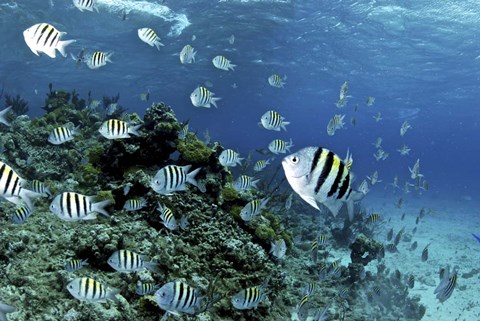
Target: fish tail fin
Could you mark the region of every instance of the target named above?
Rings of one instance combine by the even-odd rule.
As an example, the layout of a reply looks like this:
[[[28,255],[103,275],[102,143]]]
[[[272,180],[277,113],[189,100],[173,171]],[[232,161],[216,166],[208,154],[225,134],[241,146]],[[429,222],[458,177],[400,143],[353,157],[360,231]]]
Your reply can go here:
[[[92,204],[92,210],[101,214],[107,217],[110,217],[109,213],[105,210],[105,207],[113,203],[112,200],[106,200],[102,201]]]
[[[251,187],[258,188],[257,185],[257,183],[261,180],[259,179],[255,179],[257,180],[253,180],[251,185],[253,186]]]
[[[212,97],[211,99],[211,103],[215,108],[219,108],[218,107],[216,103],[216,101],[218,101],[222,99],[219,97]]]
[[[290,122],[282,121],[284,122],[282,122],[280,127],[284,130],[287,131],[286,126],[290,124]]]
[[[58,51],[62,54],[63,57],[67,57],[67,55],[65,51],[66,47],[71,44],[77,41],[75,40],[69,40],[65,41],[59,41],[57,46]]]
[[[154,262],[145,262],[145,268],[146,268],[150,271],[154,273],[158,273],[160,272],[159,267],[158,269],[159,264]]]
[[[4,109],[5,110],[0,111],[0,123],[2,123],[7,126],[10,126],[10,122],[5,118],[6,114],[11,110],[12,106],[10,106]]]
[[[120,293],[120,290],[116,289],[110,289],[106,297],[106,298],[116,302],[119,302],[119,299],[115,296]]]
[[[105,56],[105,61],[110,63],[114,63],[113,62],[110,58],[111,58],[112,55],[113,57],[114,52],[112,51],[108,52],[107,52]]]
[[[128,133],[133,135],[138,136],[140,135],[138,131],[139,129],[142,125],[143,124],[138,124],[140,125],[133,126],[128,129]]]
[[[234,64],[232,64],[230,63],[229,67],[233,72],[234,70],[234,68],[238,66]]]
[[[195,56],[197,52],[198,51],[193,51],[192,56],[192,61],[195,62]]]
[[[199,184],[195,178],[195,177],[202,168],[203,167],[200,167],[192,171],[187,174],[187,182],[188,182],[200,189],[201,189],[201,185],[199,185]]]
[[[323,203],[330,211],[333,215],[335,217],[337,216],[340,210],[343,205],[343,202],[336,200],[335,201],[331,201]]]
[[[160,46],[164,46],[164,44],[159,41],[157,41],[153,44],[156,46],[157,50],[160,50]]]

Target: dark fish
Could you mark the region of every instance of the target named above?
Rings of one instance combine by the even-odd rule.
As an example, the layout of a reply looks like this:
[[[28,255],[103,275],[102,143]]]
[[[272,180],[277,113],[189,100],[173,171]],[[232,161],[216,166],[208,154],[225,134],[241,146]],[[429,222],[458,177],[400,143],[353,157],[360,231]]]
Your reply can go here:
[[[417,241],[414,241],[411,246],[410,249],[410,251],[412,251],[416,249],[418,245]]]
[[[368,223],[370,224],[374,224],[380,219],[380,215],[376,213],[372,213],[368,218]]]
[[[477,234],[472,233],[472,235],[476,240],[480,242],[480,236],[476,235]]]
[[[421,220],[424,216],[425,216],[426,212],[425,208],[422,208],[419,213],[419,215],[418,215]]]
[[[398,251],[396,244],[392,243],[391,243],[387,245],[387,250],[391,253],[399,252]]]
[[[397,246],[400,242],[404,232],[405,227],[403,227],[397,234],[395,237],[395,238],[393,243]]]
[[[417,228],[416,226],[414,229],[413,227],[412,234],[416,234]]]
[[[415,280],[415,278],[413,274],[412,274],[410,275],[409,275],[407,280],[407,284],[410,289],[414,288]]]
[[[418,215],[416,219],[416,224],[418,224],[420,219],[420,218]]]
[[[402,276],[400,271],[397,269],[395,271],[395,277],[397,280],[401,280],[401,276]]]
[[[383,245],[383,243],[377,253],[377,258],[382,259],[385,257],[385,247]]]
[[[311,247],[310,253],[310,257],[314,263],[317,263],[318,255],[318,241],[316,240],[314,240]]]
[[[428,250],[428,246],[431,244],[427,244],[423,250],[422,253],[421,258],[422,262],[424,262],[428,260],[428,254],[429,256]]]
[[[391,241],[393,237],[393,228],[391,228],[388,233],[387,236],[387,241]]]
[[[403,213],[401,217],[402,222],[403,221],[405,217],[405,213]]]
[[[451,268],[447,267],[440,283],[437,287],[434,292],[435,295],[436,293],[436,298],[442,303],[448,299],[451,295],[456,285],[458,274],[457,268],[456,270],[455,268],[452,275],[450,275],[450,269]]]

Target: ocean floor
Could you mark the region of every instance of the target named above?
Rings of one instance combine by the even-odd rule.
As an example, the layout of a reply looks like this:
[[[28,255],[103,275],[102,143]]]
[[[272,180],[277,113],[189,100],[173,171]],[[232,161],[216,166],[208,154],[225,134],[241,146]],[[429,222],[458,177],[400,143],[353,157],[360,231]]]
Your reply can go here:
[[[397,253],[385,253],[385,264],[392,269],[398,269],[405,274],[411,273],[415,275],[415,286],[410,291],[410,296],[417,295],[421,298],[420,302],[426,306],[426,313],[422,320],[426,321],[459,320],[480,320],[479,284],[480,274],[479,260],[480,252],[480,243],[473,238],[471,232],[480,233],[480,204],[469,198],[460,198],[456,200],[440,199],[433,199],[426,195],[411,198],[406,197],[402,208],[397,208],[392,201],[392,197],[375,197],[369,194],[362,204],[366,207],[380,213],[384,213],[385,224],[376,236],[377,240],[385,240],[387,234],[392,226],[395,233],[404,226],[407,236],[412,234],[412,229],[417,226],[417,231],[407,243],[405,239],[399,244]],[[443,303],[438,302],[434,294],[434,290],[439,283],[439,268],[449,264],[452,268],[457,265],[459,269],[459,276],[456,287],[451,297]],[[429,257],[426,262],[422,262],[421,257],[423,249],[429,243]],[[427,209],[427,215],[416,225],[415,222],[421,208]],[[416,250],[410,252],[410,246],[413,241],[419,242]],[[405,216],[403,222],[401,219],[403,212]]]

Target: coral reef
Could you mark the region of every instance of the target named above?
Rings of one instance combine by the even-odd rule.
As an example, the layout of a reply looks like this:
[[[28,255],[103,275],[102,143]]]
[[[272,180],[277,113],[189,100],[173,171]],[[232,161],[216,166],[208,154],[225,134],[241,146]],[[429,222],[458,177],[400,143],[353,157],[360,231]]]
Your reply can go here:
[[[5,106],[12,106],[12,107],[11,111],[17,116],[26,114],[29,111],[28,102],[23,99],[18,94],[15,98],[7,94],[5,94]]]

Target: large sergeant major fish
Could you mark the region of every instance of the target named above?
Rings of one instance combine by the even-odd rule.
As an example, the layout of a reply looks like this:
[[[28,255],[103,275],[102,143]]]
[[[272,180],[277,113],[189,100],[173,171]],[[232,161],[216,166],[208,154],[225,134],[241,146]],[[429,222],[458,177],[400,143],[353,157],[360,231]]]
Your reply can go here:
[[[321,147],[306,147],[295,153],[284,158],[282,162],[286,177],[291,187],[299,196],[316,209],[319,209],[319,203],[325,205],[335,217],[343,205],[343,203],[347,203],[348,214],[351,221],[353,218],[353,202],[361,200],[365,194],[351,189],[352,178],[349,170],[340,157],[329,150]]]

